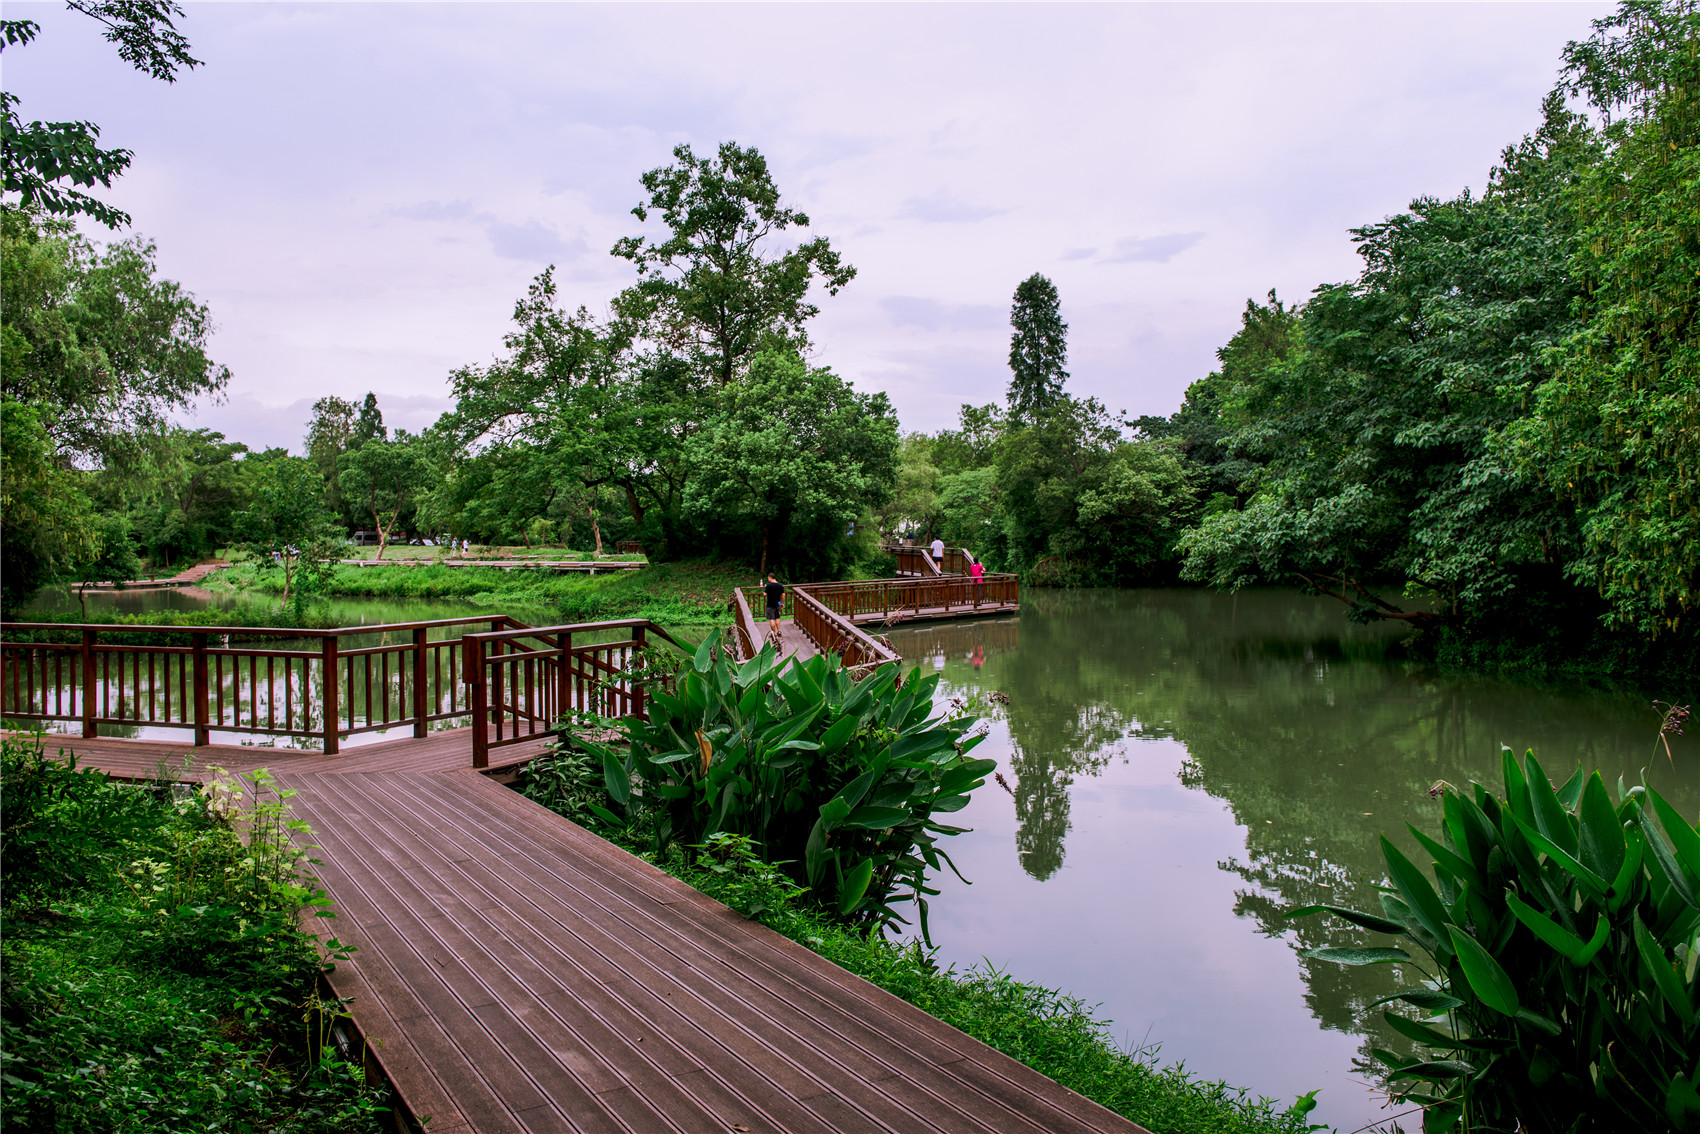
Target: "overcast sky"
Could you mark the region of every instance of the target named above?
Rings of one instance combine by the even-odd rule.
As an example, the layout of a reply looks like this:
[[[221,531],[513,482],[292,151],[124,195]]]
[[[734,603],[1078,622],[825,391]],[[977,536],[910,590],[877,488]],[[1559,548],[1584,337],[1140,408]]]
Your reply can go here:
[[[134,231],[158,241],[161,270],[212,306],[215,356],[235,373],[225,405],[202,407],[195,420],[253,445],[299,445],[312,399],[377,392],[389,423],[422,428],[447,407],[446,374],[494,355],[528,281],[553,262],[567,304],[599,311],[633,276],[607,249],[635,231],[640,173],[666,163],[680,141],[705,154],[725,139],[761,149],[784,195],[860,272],[816,321],[817,358],[866,390],[886,390],[908,429],[948,426],[960,403],[1000,399],[1007,381],[1008,307],[1016,283],[1037,270],[1057,282],[1070,332],[1071,389],[1132,413],[1170,413],[1236,327],[1246,299],[1274,288],[1291,300],[1357,270],[1348,229],[1403,209],[1412,197],[1480,189],[1501,149],[1534,128],[1566,43],[1609,4],[932,5],[191,4],[181,27],[206,65],[169,87],[126,68],[88,19],[49,5],[6,2],[7,17],[38,20],[42,38],[4,55],[4,81],[27,119],[91,119],[137,159],[108,199],[134,215]]]

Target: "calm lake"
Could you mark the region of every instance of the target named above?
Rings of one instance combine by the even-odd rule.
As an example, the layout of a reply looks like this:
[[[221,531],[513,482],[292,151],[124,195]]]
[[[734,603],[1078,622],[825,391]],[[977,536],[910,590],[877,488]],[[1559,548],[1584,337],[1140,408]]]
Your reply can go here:
[[[1349,969],[1299,956],[1301,948],[1361,942],[1370,935],[1315,919],[1282,921],[1282,909],[1320,902],[1377,910],[1373,887],[1383,877],[1376,836],[1385,832],[1415,855],[1406,822],[1434,831],[1442,809],[1427,793],[1436,782],[1498,784],[1500,745],[1533,750],[1558,779],[1580,763],[1632,784],[1647,775],[1686,815],[1700,814],[1700,745],[1693,736],[1672,739],[1673,761],[1656,742],[1658,715],[1641,694],[1442,673],[1388,656],[1402,628],[1351,626],[1336,603],[1271,589],[1228,596],[1187,589],[1107,592],[1028,591],[1020,618],[932,624],[888,635],[909,662],[942,672],[944,695],[971,701],[988,716],[992,732],[976,753],[996,759],[1010,791],[990,782],[953,821],[974,829],[946,846],[971,886],[944,875],[930,925],[944,960],[964,966],[983,962],[1096,1003],[1128,1044],[1161,1044],[1162,1059],[1281,1100],[1322,1087],[1316,1119],[1348,1132],[1384,1118],[1367,1054],[1370,1044],[1403,1049],[1395,1035],[1366,1027],[1364,1005],[1396,987],[1391,967]],[[350,623],[455,616],[480,608],[425,600],[339,600],[334,609]],[[207,605],[207,600],[159,593],[112,596],[115,606]],[[548,613],[514,610],[516,618],[548,620]]]

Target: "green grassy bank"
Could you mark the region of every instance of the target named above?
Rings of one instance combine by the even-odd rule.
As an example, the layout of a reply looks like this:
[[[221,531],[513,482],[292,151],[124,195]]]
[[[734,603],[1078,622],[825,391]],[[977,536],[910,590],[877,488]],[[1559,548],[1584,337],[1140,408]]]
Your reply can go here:
[[[249,782],[240,815],[210,805],[203,795],[124,785],[45,757],[39,741],[5,737],[0,778],[5,801],[3,839],[3,1030],[0,1034],[7,1128],[37,1131],[141,1134],[246,1131],[274,1134],[376,1134],[385,1127],[384,1093],[330,1043],[314,990],[321,962],[315,944],[296,924],[297,913],[317,897],[297,881],[300,856],[289,843],[286,813],[276,797]]]
[[[655,565],[594,575],[536,570],[505,571],[497,568],[428,566],[362,568],[340,567],[316,591],[326,597],[398,597],[459,599],[494,608],[504,604],[553,610],[569,622],[643,617],[664,625],[711,625],[729,622],[727,607],[732,587],[756,582],[748,566],[716,560],[694,560]],[[211,577],[207,585],[215,591],[248,590],[277,593],[283,588],[281,571],[252,564],[239,564]]]

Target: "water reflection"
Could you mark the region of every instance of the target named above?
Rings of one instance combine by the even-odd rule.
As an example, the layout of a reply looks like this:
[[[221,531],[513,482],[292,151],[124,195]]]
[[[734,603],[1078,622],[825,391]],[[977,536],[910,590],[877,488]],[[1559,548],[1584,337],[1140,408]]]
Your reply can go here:
[[[962,819],[977,830],[958,839],[972,888],[949,882],[935,906],[934,931],[953,961],[992,960],[1097,1002],[1137,1040],[1145,1028],[1197,1068],[1287,1098],[1325,1082],[1325,1119],[1352,1128],[1377,1117],[1362,1062],[1370,1042],[1392,1046],[1392,1036],[1362,1034],[1364,1007],[1399,979],[1391,968],[1349,969],[1297,956],[1300,949],[1363,940],[1363,934],[1316,919],[1286,922],[1279,911],[1319,901],[1376,909],[1375,886],[1382,876],[1377,837],[1384,832],[1416,853],[1404,825],[1434,828],[1441,809],[1427,794],[1434,781],[1497,783],[1500,744],[1536,749],[1550,771],[1583,764],[1637,783],[1642,770],[1686,813],[1700,812],[1700,759],[1693,736],[1680,739],[1673,762],[1653,753],[1658,719],[1642,695],[1591,688],[1450,675],[1398,658],[1399,627],[1352,627],[1332,604],[1274,590],[1230,596],[1191,591],[1041,592],[1029,594],[1020,619],[894,631],[891,642],[912,659],[945,657],[945,682],[994,716],[994,733],[980,752],[998,759],[1015,793],[981,792]],[[1162,986],[1185,983],[1184,1007]],[[1250,994],[1236,978],[1261,973]]]

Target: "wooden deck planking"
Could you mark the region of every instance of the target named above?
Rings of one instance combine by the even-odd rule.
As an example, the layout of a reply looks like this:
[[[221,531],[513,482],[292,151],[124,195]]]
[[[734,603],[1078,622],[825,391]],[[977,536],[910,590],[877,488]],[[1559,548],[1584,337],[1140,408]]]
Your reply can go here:
[[[274,773],[342,773],[358,771],[397,771],[426,772],[471,770],[471,728],[437,731],[424,738],[407,737],[344,746],[338,754],[327,756],[319,750],[219,744],[196,747],[187,732],[182,740],[137,740],[109,737],[86,739],[61,733],[45,733],[46,751],[75,752],[81,765],[96,767],[114,777],[127,780],[153,780],[162,769],[181,782],[199,782],[214,766],[233,773],[249,773],[263,766]],[[507,769],[526,762],[543,751],[550,737],[543,736],[491,749],[491,770]]]
[[[1042,1131],[1137,1134],[1141,1129],[718,903],[471,769],[469,729],[346,748],[340,756],[247,747],[61,738],[85,763],[133,778],[150,778],[160,755],[192,754],[192,777],[214,764],[233,771],[270,766],[316,835],[317,876],[336,903],[336,919],[314,919],[313,929],[360,947],[328,977],[408,1107],[435,1134],[685,1134],[743,1127],[755,1134],[1019,1134]],[[492,764],[522,762],[542,747],[532,742],[492,751]]]

